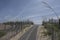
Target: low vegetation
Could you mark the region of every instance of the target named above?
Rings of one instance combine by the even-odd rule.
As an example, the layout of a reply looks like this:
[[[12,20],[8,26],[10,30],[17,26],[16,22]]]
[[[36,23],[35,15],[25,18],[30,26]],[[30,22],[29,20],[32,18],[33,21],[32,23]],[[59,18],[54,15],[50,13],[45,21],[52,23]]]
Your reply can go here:
[[[5,31],[0,31],[0,37],[4,36],[7,32],[12,31],[17,31],[15,32],[20,31],[21,31],[27,27],[31,27],[29,26],[35,24],[31,21],[18,21],[14,22],[10,21],[11,22],[5,22],[1,24],[5,25],[4,30]],[[6,29],[6,25],[10,25],[12,27],[10,29]]]
[[[6,33],[6,32],[0,30],[0,37],[4,36]]]
[[[44,32],[45,36],[48,36],[46,35],[51,36],[52,40],[58,40],[56,39],[60,40],[60,35],[59,37],[60,33],[60,29],[59,22],[55,22],[55,21],[51,19],[52,20],[47,21],[43,21],[42,24],[47,31],[48,32]],[[53,23],[53,21],[54,21],[54,22]],[[55,39],[55,37],[56,37],[56,38]]]

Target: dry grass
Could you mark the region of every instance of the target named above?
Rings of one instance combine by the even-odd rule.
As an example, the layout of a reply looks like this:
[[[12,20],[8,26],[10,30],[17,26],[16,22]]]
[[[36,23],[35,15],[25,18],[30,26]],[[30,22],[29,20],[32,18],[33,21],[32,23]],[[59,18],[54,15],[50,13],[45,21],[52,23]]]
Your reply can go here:
[[[48,36],[44,36],[46,35],[42,32],[46,32],[47,31],[43,26],[39,26],[37,34],[37,40],[46,40],[50,37]]]
[[[29,30],[29,29],[33,26],[29,27],[26,28],[15,36],[16,37],[13,37],[9,40],[18,40],[23,34]]]

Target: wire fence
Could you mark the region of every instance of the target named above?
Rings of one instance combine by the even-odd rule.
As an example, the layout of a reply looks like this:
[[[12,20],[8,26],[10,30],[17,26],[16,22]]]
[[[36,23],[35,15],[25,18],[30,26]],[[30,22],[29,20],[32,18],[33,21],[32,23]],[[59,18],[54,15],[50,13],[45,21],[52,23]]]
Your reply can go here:
[[[44,27],[47,31],[47,35],[49,35],[50,39],[48,37],[48,40],[60,40],[60,30],[59,32],[60,28],[60,19],[56,17],[57,16],[53,14],[51,15],[43,16],[43,20],[42,25],[44,25]]]
[[[18,33],[22,31],[23,29],[25,29],[26,27],[29,27],[31,24],[33,24],[33,22],[6,22],[6,23],[1,23],[1,26],[0,27],[2,27],[2,28],[0,28],[2,32],[5,32],[6,33],[3,37],[0,37],[0,40],[10,40],[11,38],[18,34]],[[3,27],[2,26],[3,26]]]

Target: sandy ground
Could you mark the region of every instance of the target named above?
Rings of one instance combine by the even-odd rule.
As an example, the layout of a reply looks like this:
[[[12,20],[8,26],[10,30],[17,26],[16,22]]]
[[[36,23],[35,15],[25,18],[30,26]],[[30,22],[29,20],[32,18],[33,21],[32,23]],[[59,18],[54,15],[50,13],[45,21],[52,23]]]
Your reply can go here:
[[[11,38],[10,40],[17,40],[26,32],[34,25],[30,25],[32,26],[30,27],[25,28],[22,32],[18,33],[16,36]]]
[[[49,40],[49,37],[47,36],[42,36],[45,34],[41,33],[47,30],[46,29],[45,30],[43,26],[39,26],[38,29],[37,33],[37,37],[36,40]]]

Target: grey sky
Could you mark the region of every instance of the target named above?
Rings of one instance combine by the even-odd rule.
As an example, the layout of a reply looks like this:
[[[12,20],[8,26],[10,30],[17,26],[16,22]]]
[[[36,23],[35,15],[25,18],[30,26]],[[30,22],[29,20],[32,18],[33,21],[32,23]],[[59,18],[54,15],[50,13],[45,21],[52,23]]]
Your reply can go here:
[[[53,13],[50,9],[46,7],[47,6],[43,4],[42,1],[44,1],[48,3],[56,12],[59,16],[60,14],[60,0],[0,0],[0,22],[11,20],[23,20],[21,19],[26,20],[24,19],[29,19],[35,22],[36,23],[40,23],[42,19],[42,16],[47,15],[50,15],[48,17],[52,16],[56,16],[55,15],[51,15],[49,14],[53,14]]]

